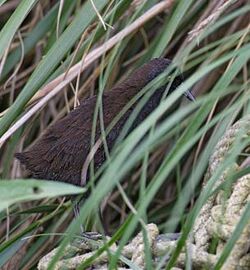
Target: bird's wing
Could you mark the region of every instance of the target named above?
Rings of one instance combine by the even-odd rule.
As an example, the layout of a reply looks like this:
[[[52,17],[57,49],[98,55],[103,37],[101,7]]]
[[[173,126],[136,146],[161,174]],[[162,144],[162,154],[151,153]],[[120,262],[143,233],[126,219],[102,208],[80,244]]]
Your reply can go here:
[[[75,184],[79,184],[82,167],[90,150],[93,117],[96,104],[96,96],[83,101],[76,109],[72,111],[65,117],[49,127],[41,136],[37,141],[24,152],[16,154],[16,158],[18,158],[32,174],[33,177],[41,179],[45,179],[56,180]],[[105,127],[109,124],[117,113],[118,113],[124,104],[117,102],[118,98],[110,92],[103,95],[103,108],[105,117],[104,121]],[[105,161],[105,156],[101,148],[96,154],[95,161],[98,166]],[[98,119],[97,124],[96,138],[100,138],[100,122]],[[117,136],[113,136],[112,141]],[[113,142],[107,142],[111,145]]]
[[[72,111],[65,117],[49,127],[33,145],[28,148],[28,150],[22,153],[17,153],[16,156],[32,174],[34,178],[57,180],[76,184],[79,179],[79,172],[89,150],[90,140],[94,107],[95,107],[96,97],[88,98],[88,102],[85,102]]]

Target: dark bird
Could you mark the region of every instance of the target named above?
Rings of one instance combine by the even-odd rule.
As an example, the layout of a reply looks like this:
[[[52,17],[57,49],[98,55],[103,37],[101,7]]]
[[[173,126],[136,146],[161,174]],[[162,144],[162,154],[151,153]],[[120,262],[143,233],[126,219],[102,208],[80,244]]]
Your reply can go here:
[[[92,122],[97,99],[97,95],[93,97],[83,100],[79,106],[65,117],[49,127],[43,135],[26,151],[15,155],[20,161],[31,173],[33,178],[53,180],[65,182],[77,185],[81,185],[81,174],[84,163],[90,151],[91,145]],[[145,64],[133,72],[128,78],[118,85],[114,87],[109,91],[105,91],[102,98],[103,114],[105,128],[107,128],[114,118],[123,108],[139,91],[160,74],[167,69],[171,62],[170,60],[162,58],[156,58]],[[159,104],[166,89],[167,85],[157,89],[142,108],[130,129],[130,131],[140,124]],[[135,108],[136,103],[123,115],[107,136],[106,139],[109,150],[113,147],[126,121]],[[103,147],[99,147],[94,156],[94,162],[95,168],[99,168],[104,162],[106,158]],[[183,76],[179,75],[172,83],[168,91],[171,92],[177,88],[183,81]],[[101,134],[100,124],[97,123],[96,134],[97,140]],[[184,94],[189,100],[195,100],[189,91]]]

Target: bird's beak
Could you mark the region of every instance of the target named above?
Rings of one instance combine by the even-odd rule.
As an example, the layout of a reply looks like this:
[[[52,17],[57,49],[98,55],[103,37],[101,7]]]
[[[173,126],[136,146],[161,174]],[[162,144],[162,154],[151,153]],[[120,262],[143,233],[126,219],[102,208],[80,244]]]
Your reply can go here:
[[[184,93],[185,97],[191,101],[195,101],[195,98],[191,92],[191,91],[188,90],[188,91]]]

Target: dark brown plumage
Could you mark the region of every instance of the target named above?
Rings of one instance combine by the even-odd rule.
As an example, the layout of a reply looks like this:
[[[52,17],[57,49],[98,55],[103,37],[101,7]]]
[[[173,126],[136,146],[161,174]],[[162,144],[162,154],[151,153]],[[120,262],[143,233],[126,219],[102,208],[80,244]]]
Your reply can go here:
[[[32,174],[33,178],[61,181],[78,185],[81,183],[81,173],[83,165],[89,153],[92,128],[92,123],[96,102],[96,96],[86,99],[74,110],[65,117],[58,121],[47,130],[36,143],[31,146],[28,150],[22,153],[17,153],[16,156]],[[170,61],[163,58],[158,58],[152,60],[135,71],[124,81],[109,91],[105,91],[102,98],[103,104],[104,123],[107,128],[114,118],[122,109],[140,90],[161,73],[169,66]],[[166,88],[166,86],[157,90],[151,97],[143,107],[131,128],[132,130],[149,115],[158,105]],[[121,130],[129,116],[132,113],[135,106],[132,106],[123,116],[112,130],[107,137],[107,143],[110,151],[111,150]],[[105,160],[105,154],[102,146],[97,151],[94,158],[95,167],[97,168],[101,166]],[[182,76],[178,76],[174,81],[171,86],[169,91],[173,91],[182,81]],[[101,131],[97,123],[96,139],[100,137]],[[191,94],[187,93],[189,98],[192,98]]]

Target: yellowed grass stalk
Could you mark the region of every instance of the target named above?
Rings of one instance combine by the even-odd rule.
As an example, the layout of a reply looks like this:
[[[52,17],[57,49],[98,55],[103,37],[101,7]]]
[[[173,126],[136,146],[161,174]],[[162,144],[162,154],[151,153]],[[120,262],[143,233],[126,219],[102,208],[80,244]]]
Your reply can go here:
[[[52,81],[43,87],[40,91],[38,95],[36,95],[33,101],[43,96],[43,98],[21,117],[14,125],[10,127],[7,131],[0,139],[0,148],[6,140],[20,127],[26,122],[50,100],[57,94],[62,91],[64,87],[77,77],[79,70],[84,71],[88,67],[96,60],[122,40],[131,33],[139,28],[143,25],[148,21],[153,18],[158,14],[165,10],[170,8],[175,1],[173,0],[165,0],[155,5],[136,20],[130,25],[105,42],[105,43],[92,51],[84,58],[84,63],[81,61],[71,67],[66,76],[65,77],[65,72]]]

